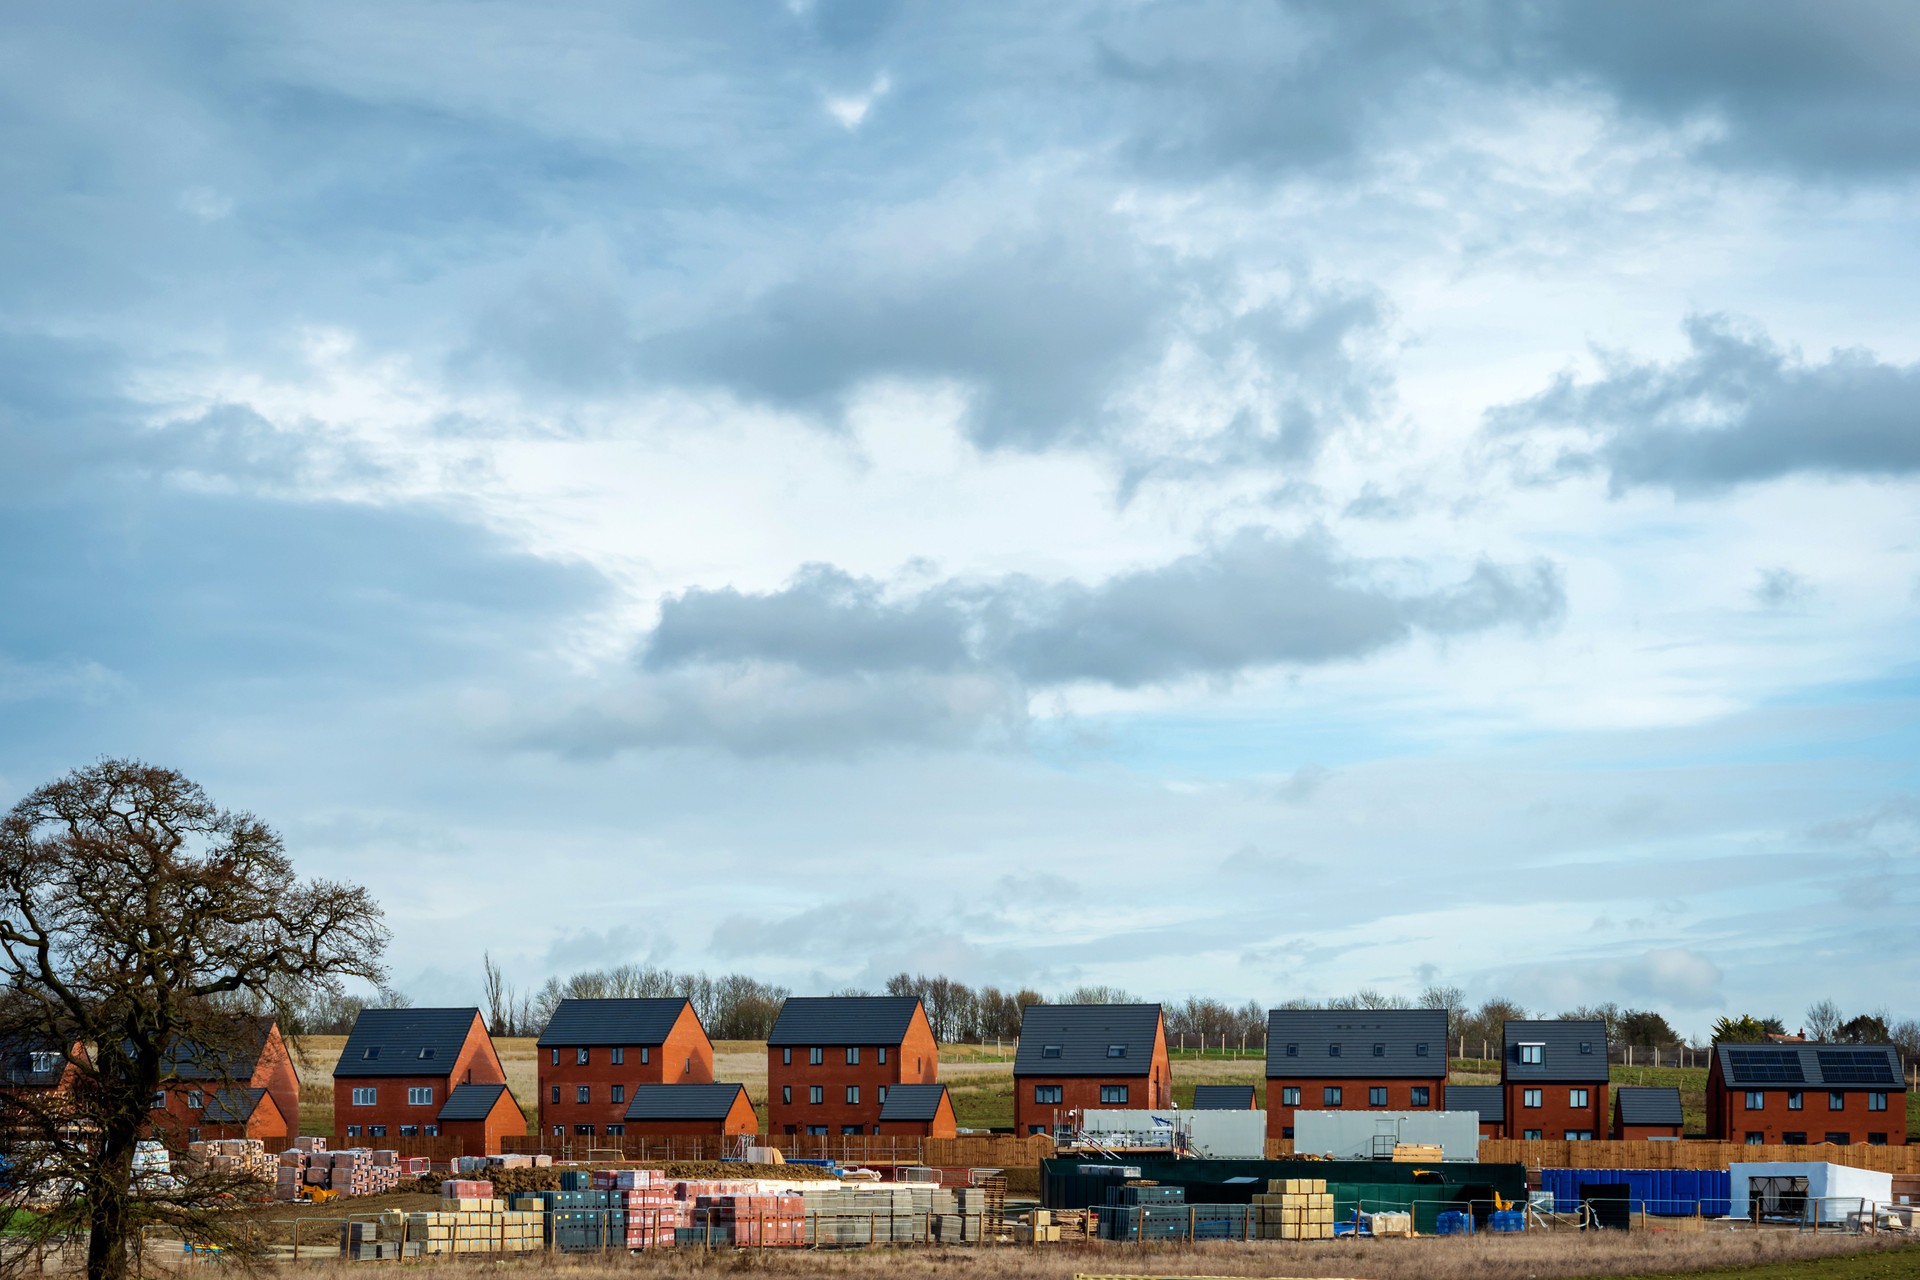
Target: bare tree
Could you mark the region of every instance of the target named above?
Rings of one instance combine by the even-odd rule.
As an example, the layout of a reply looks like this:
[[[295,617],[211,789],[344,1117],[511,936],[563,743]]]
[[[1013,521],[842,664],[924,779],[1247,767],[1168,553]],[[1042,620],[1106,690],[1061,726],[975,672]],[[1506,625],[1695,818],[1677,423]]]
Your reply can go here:
[[[1805,1033],[1812,1040],[1822,1042],[1830,1041],[1845,1020],[1844,1015],[1837,1003],[1830,999],[1824,999],[1813,1004],[1806,1010]]]
[[[0,822],[0,1041],[58,1046],[72,1064],[72,1083],[62,1088],[8,1091],[0,1101],[0,1129],[11,1165],[2,1207],[37,1204],[39,1216],[15,1217],[10,1242],[32,1241],[28,1232],[86,1226],[88,1280],[121,1280],[128,1272],[130,1243],[147,1224],[164,1224],[249,1258],[229,1207],[241,1181],[181,1162],[164,1182],[136,1171],[137,1146],[150,1132],[177,1149],[179,1131],[153,1123],[153,1099],[189,1069],[233,1060],[258,1021],[233,1005],[247,999],[277,1006],[294,987],[336,992],[343,976],[378,981],[386,935],[380,910],[363,888],[297,879],[277,833],[251,815],[217,809],[200,787],[174,771],[113,759],[76,771],[25,796]]]

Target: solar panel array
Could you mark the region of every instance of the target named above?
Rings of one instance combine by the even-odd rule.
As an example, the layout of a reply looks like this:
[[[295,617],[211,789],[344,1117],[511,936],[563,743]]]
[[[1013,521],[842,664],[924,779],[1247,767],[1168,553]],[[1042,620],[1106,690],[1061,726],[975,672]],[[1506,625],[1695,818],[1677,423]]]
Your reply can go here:
[[[1900,1082],[1885,1050],[1848,1051],[1844,1050],[1821,1050],[1817,1055],[1823,1077],[1830,1084],[1896,1085]]]
[[[1728,1056],[1736,1074],[1742,1083],[1764,1084],[1769,1083],[1804,1083],[1805,1078],[1797,1051],[1760,1049],[1729,1049]]]

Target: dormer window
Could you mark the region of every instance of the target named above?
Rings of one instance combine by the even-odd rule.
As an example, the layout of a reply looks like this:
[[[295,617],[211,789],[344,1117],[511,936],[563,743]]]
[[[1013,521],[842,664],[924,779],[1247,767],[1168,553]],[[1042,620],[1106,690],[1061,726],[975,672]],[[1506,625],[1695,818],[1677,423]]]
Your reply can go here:
[[[1330,1057],[1341,1057],[1341,1044],[1338,1042],[1333,1042],[1329,1044],[1328,1052]]]
[[[42,1051],[34,1051],[29,1054],[29,1071],[34,1074],[50,1074],[56,1070],[59,1055],[55,1053]]]
[[[432,1060],[435,1056],[435,1049],[431,1047],[423,1047],[418,1052],[418,1059],[423,1060]]]
[[[1426,1042],[1420,1042],[1415,1045],[1414,1053],[1416,1057],[1428,1057],[1429,1047]]]
[[[1297,1058],[1299,1055],[1299,1047],[1298,1043],[1287,1043],[1285,1047],[1285,1056],[1291,1058]]]
[[[1058,1059],[1062,1057],[1062,1046],[1055,1044],[1043,1045],[1042,1054],[1043,1058],[1048,1059]]]
[[[1107,1057],[1111,1059],[1118,1059],[1125,1058],[1127,1054],[1127,1046],[1123,1044],[1113,1044],[1108,1046],[1107,1051]]]
[[[1373,1056],[1380,1058],[1386,1056],[1386,1047],[1384,1043],[1376,1042],[1373,1047]]]
[[[1544,1064],[1544,1043],[1523,1043],[1518,1046],[1518,1062],[1522,1065],[1539,1066]]]
[[[367,1047],[363,1051],[363,1060],[376,1060],[379,1056],[380,1051],[378,1046]]]
[[[1581,1041],[1579,1047],[1579,1052],[1583,1055],[1591,1055],[1593,1051],[1593,1046],[1591,1041]]]

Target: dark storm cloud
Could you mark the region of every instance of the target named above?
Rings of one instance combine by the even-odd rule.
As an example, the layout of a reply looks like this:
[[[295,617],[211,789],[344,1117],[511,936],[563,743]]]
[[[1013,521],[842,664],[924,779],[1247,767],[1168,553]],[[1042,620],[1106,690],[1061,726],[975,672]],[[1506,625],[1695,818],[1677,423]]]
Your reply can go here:
[[[1649,485],[1684,493],[1714,490],[1801,473],[1835,476],[1894,477],[1920,472],[1920,366],[1885,363],[1862,350],[1842,350],[1815,364],[1720,316],[1701,316],[1688,321],[1689,355],[1668,364],[1607,357],[1604,376],[1586,383],[1564,374],[1537,397],[1490,411],[1489,424],[1501,436],[1561,426],[1586,433],[1592,443],[1565,450],[1554,463],[1558,472],[1604,471],[1616,492]]]
[[[858,671],[1000,671],[1031,687],[1086,681],[1128,687],[1234,674],[1271,665],[1311,665],[1359,658],[1422,633],[1449,637],[1503,625],[1540,626],[1556,620],[1565,605],[1557,573],[1546,563],[1516,569],[1484,563],[1456,585],[1427,590],[1393,584],[1390,567],[1346,557],[1322,537],[1291,539],[1250,530],[1205,551],[1091,586],[1018,577],[978,584],[948,583],[917,594],[891,598],[882,585],[817,566],[780,591],[751,596],[728,589],[689,591],[667,601],[645,651],[644,664],[655,671],[699,663],[772,662],[824,675]]]

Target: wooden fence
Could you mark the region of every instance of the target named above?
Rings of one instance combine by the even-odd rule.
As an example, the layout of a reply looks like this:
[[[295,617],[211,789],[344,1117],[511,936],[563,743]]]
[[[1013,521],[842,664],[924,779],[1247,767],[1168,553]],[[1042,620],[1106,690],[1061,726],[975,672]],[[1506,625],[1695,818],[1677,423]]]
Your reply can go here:
[[[1054,1143],[1048,1138],[996,1134],[963,1136],[949,1139],[882,1135],[766,1135],[754,1139],[755,1144],[777,1148],[788,1158],[832,1159],[845,1164],[919,1164],[944,1168],[1032,1166],[1054,1154]],[[505,1154],[548,1154],[563,1160],[715,1160],[735,1154],[739,1144],[735,1137],[630,1134],[629,1135],[581,1137],[544,1135],[510,1136],[502,1140]]]
[[[1521,1163],[1530,1168],[1630,1169],[1724,1169],[1734,1162],[1796,1161],[1819,1160],[1899,1175],[1920,1175],[1920,1146],[1830,1145],[1762,1145],[1704,1140],[1654,1141],[1577,1141],[1482,1139],[1479,1160],[1491,1163]]]

